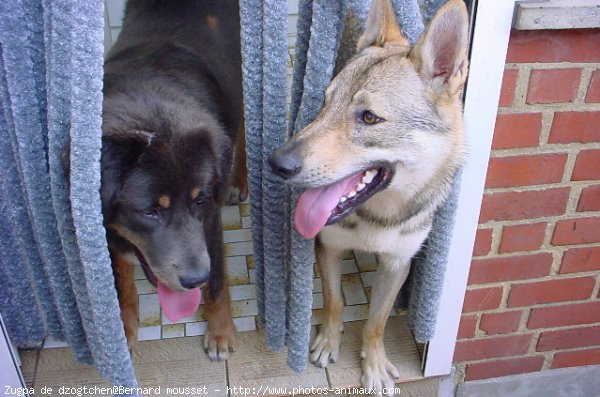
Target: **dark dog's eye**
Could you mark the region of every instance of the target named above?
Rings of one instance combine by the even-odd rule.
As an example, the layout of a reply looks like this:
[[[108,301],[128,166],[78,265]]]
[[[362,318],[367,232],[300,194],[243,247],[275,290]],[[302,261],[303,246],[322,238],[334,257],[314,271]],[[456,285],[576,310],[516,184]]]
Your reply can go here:
[[[362,112],[360,115],[360,121],[361,121],[366,124],[371,125],[376,124],[382,121],[383,121],[383,119],[378,117],[373,113],[369,110]]]
[[[211,196],[203,192],[201,192],[198,196],[195,201],[196,205],[200,206],[205,204],[210,201]]]
[[[142,212],[144,216],[149,218],[158,220],[159,218],[159,212],[158,210],[154,208],[149,208],[151,209],[146,209],[142,211]]]

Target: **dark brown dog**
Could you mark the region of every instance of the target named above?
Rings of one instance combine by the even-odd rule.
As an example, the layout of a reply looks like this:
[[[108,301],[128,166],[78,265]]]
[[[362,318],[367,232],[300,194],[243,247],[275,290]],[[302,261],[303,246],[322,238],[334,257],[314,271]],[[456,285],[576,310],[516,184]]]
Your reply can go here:
[[[243,140],[241,70],[239,39],[239,15],[237,1],[168,1],[130,0],[127,5],[122,32],[107,57],[105,65],[103,122],[102,183],[101,196],[109,246],[126,334],[131,347],[137,338],[138,305],[134,277],[134,264],[140,263],[149,281],[157,288],[163,312],[173,319],[187,316],[194,312],[200,300],[200,288],[204,293],[208,326],[203,344],[212,360],[227,359],[235,346],[235,329],[232,320],[224,262],[220,208],[227,198],[234,202],[245,198],[247,194]],[[234,145],[238,141],[232,178],[234,188],[228,191]]]

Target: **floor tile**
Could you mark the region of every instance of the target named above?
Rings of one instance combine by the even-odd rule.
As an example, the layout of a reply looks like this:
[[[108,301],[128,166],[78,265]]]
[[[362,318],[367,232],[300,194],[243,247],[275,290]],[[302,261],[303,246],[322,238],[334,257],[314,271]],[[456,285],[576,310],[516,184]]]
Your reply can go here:
[[[30,387],[32,386],[34,381],[36,369],[40,352],[40,349],[30,349],[28,350],[19,350],[19,355],[21,363],[20,367],[22,374],[27,386]]]
[[[144,295],[139,295],[139,327],[146,327],[153,326],[161,324],[161,311],[159,302],[157,294],[148,294]]]
[[[365,294],[360,275],[357,273],[342,275],[342,289],[346,305],[354,305],[368,303],[367,298]]]
[[[148,327],[142,327],[138,329],[138,341],[156,340],[161,339],[162,333],[162,327],[160,326],[150,326]]]

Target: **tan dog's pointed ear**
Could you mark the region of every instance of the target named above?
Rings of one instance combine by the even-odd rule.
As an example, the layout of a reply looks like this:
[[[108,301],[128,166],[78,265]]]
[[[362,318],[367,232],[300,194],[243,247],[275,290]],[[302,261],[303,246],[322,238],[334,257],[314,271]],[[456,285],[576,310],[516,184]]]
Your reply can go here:
[[[399,26],[397,22],[393,7],[390,0],[373,0],[370,7],[365,29],[358,42],[357,47],[357,53],[370,46],[375,46],[382,47],[388,43],[394,43],[409,46],[409,42],[402,34]]]
[[[456,94],[466,79],[468,64],[467,53],[468,31],[468,13],[463,0],[450,0],[437,11],[424,33],[411,51],[411,57],[414,61],[422,78],[432,82],[432,87],[437,91],[444,89],[450,95]]]

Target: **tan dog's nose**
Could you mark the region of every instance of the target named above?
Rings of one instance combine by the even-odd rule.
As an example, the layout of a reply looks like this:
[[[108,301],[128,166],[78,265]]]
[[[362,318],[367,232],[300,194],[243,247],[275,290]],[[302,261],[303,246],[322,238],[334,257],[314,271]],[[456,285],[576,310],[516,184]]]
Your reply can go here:
[[[269,157],[268,161],[274,173],[286,180],[291,178],[299,173],[302,167],[302,163],[297,150],[291,145],[286,144],[278,149]]]

